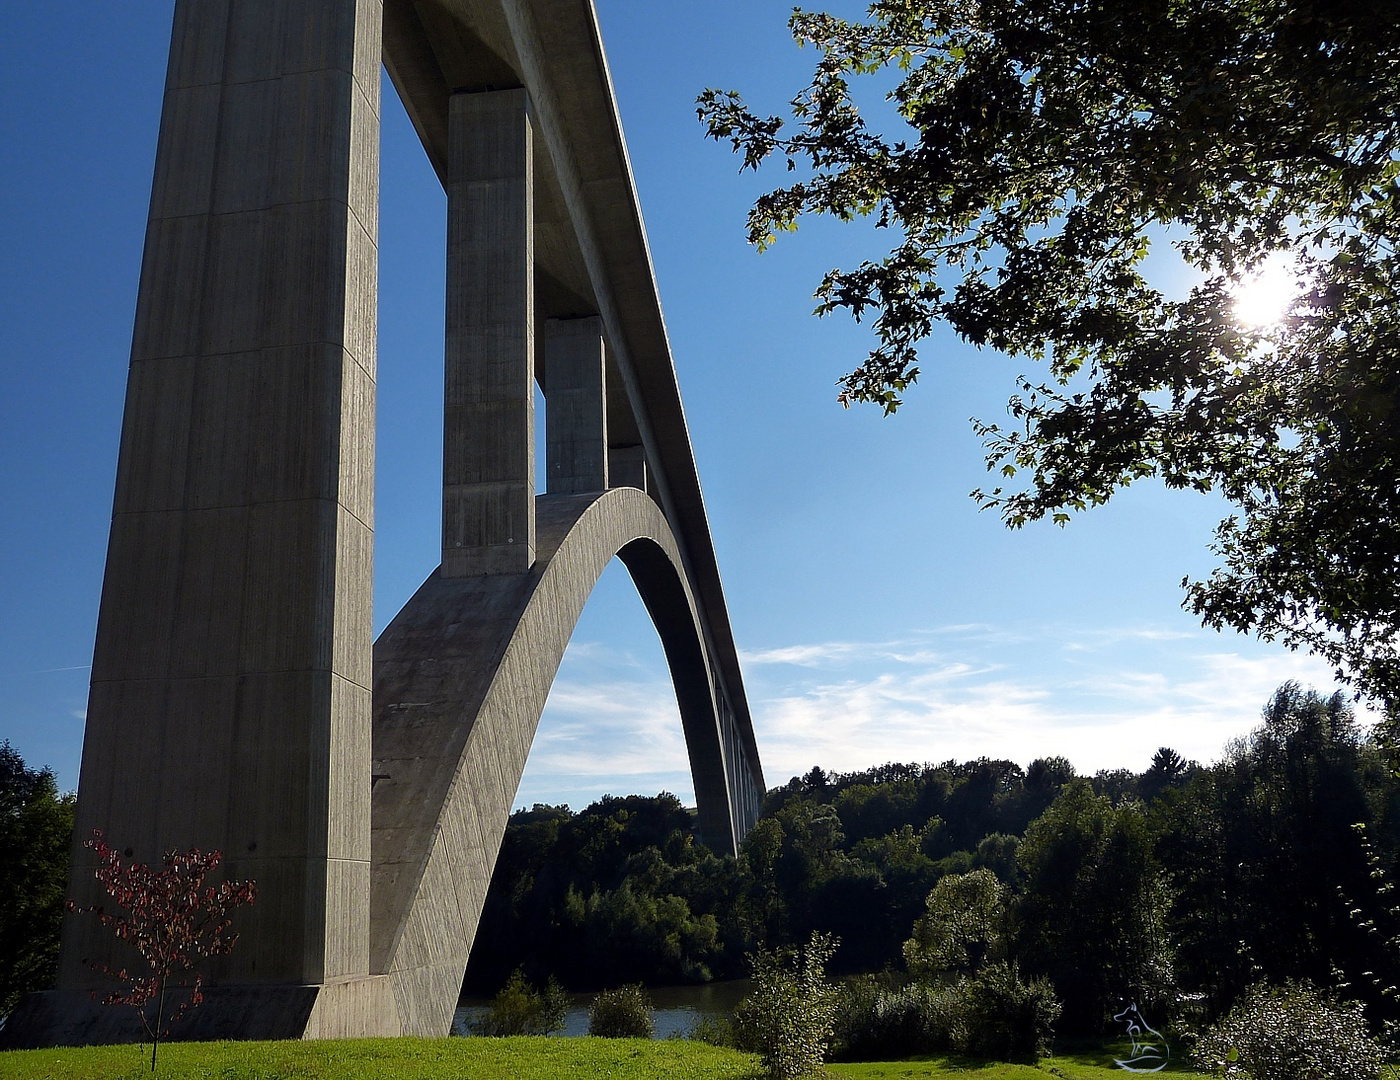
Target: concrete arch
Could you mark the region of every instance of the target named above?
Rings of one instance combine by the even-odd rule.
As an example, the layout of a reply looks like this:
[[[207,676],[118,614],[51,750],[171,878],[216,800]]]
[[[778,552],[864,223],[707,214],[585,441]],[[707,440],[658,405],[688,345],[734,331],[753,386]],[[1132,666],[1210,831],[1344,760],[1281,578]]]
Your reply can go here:
[[[707,843],[731,850],[757,815],[763,784],[722,584],[593,0],[176,0],[79,783],[76,836],[101,828],[148,864],[172,848],[219,847],[228,876],[258,881],[260,903],[239,915],[240,947],[210,967],[205,1004],[180,1031],[185,1038],[329,1037],[446,1031],[513,794],[560,656],[597,575],[615,554],[625,561],[661,634],[677,689]],[[379,101],[382,59],[449,197],[441,567],[375,644],[372,640]],[[88,961],[129,962],[122,945],[98,922],[67,917],[55,990],[29,996],[0,1033],[4,1046],[137,1040],[140,1025],[93,1000],[107,986]],[[534,385],[545,391],[548,496],[535,500]],[[79,906],[103,902],[90,851],[74,846],[71,886]]]
[[[756,754],[744,752],[752,733],[739,731],[716,689],[714,663],[674,536],[656,502],[636,488],[618,488],[592,495],[538,497],[537,565],[529,574],[457,578],[431,575],[375,645],[370,970],[387,976],[403,1034],[446,1034],[509,813],[551,684],[584,604],[606,565],[616,555],[626,564],[660,634],[673,678],[696,786],[702,834],[711,846],[731,852],[757,812],[762,785]]]

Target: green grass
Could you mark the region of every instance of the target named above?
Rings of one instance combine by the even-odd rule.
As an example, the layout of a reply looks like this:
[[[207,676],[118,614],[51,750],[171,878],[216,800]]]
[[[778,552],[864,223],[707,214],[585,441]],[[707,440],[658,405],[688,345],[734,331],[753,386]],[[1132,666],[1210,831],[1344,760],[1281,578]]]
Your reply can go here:
[[[828,1072],[836,1075],[884,1080],[913,1080],[954,1077],[979,1080],[1121,1080],[1131,1075],[1115,1065],[1112,1054],[1104,1052],[1070,1054],[1042,1059],[1034,1065],[985,1062],[955,1057],[936,1057],[919,1060],[879,1063],[844,1063],[828,1065]],[[1199,1076],[1183,1056],[1183,1061],[1174,1060],[1158,1075],[1185,1074]]]
[[[842,1076],[891,1080],[918,1080],[924,1078],[966,1077],[975,1080],[1049,1080],[1053,1076],[1069,1077],[1073,1080],[1098,1080],[1101,1074],[1096,1068],[1086,1072],[1053,1072],[1047,1067],[1051,1064],[1048,1060],[1036,1065],[976,1062],[958,1058],[937,1057],[928,1059],[883,1063],[847,1063],[827,1065],[828,1073]],[[1062,1068],[1062,1063],[1055,1061],[1055,1066]]]
[[[1120,1080],[1132,1075],[1115,1065],[1115,1057],[1127,1056],[1130,1051],[1127,1043],[1112,1042],[1098,1046],[1078,1048],[1074,1051],[1042,1059],[1034,1065],[988,1062],[952,1056],[942,1056],[910,1061],[866,1063],[843,1063],[828,1065],[828,1072],[842,1076],[869,1078],[873,1080],[913,1080],[954,1077],[982,1080]],[[1169,1064],[1159,1075],[1202,1075],[1192,1067],[1184,1048],[1172,1042],[1173,1056]]]
[[[316,1042],[252,1042],[172,1043],[160,1048],[158,1076],[161,1080],[605,1080],[756,1080],[760,1074],[756,1057],[699,1043],[676,1040],[641,1040],[523,1037],[519,1038],[379,1039]],[[956,1077],[977,1080],[1121,1080],[1127,1075],[1114,1066],[1112,1052],[1100,1049],[1043,1059],[1035,1065],[980,1062],[951,1056],[898,1062],[829,1064],[828,1075],[885,1080]],[[128,1045],[0,1053],[0,1080],[139,1080],[150,1077],[148,1047]],[[1184,1059],[1173,1062],[1166,1073],[1191,1073]]]
[[[621,1080],[752,1080],[758,1073],[756,1057],[693,1042],[572,1038],[521,1037],[517,1038],[379,1039],[315,1042],[250,1042],[172,1043],[159,1049],[157,1077],[163,1080],[599,1080],[606,1077]],[[0,1052],[0,1078],[18,1080],[136,1080],[149,1076],[149,1049],[134,1045]]]

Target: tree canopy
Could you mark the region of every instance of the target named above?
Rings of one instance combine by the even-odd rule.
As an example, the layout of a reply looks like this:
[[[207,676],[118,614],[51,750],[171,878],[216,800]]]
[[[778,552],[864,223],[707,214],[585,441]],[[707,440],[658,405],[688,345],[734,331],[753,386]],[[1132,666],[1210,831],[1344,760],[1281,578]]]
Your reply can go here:
[[[1400,910],[1390,885],[1400,854],[1400,751],[1378,731],[1361,727],[1344,695],[1322,696],[1288,682],[1267,702],[1259,727],[1205,767],[1163,747],[1146,771],[1112,770],[1081,778],[1064,758],[1041,758],[1023,769],[1006,760],[888,765],[849,774],[814,770],[766,793],[764,812],[735,857],[717,855],[696,842],[695,819],[673,796],[605,798],[577,814],[564,807],[538,806],[511,816],[465,979],[468,991],[494,993],[518,965],[538,984],[552,973],[573,990],[641,981],[655,985],[743,976],[745,954],[763,942],[771,949],[797,946],[819,933],[841,938],[830,967],[834,973],[897,971],[943,986],[959,978],[1001,981],[1010,963],[1028,979],[1050,978],[1063,1008],[1059,1032],[1099,1036],[1130,1001],[1163,1020],[1177,1014],[1195,1024],[1221,1015],[1258,979],[1348,986],[1379,1022],[1400,1016],[1400,1001],[1388,988],[1400,984]]]
[[[863,21],[798,10],[790,21],[795,39],[820,53],[813,80],[791,100],[791,119],[754,113],[735,91],[706,90],[698,105],[711,137],[731,142],[747,169],[781,158],[795,180],[759,198],[748,217],[749,239],[762,249],[806,215],[867,216],[892,235],[889,255],[825,274],[817,290],[818,311],[870,319],[878,344],[840,383],[839,399],[896,410],[920,372],[919,343],[942,321],[965,340],[1037,363],[1009,402],[1010,423],[976,423],[999,485],[973,494],[1013,527],[1047,517],[1060,524],[1134,481],[1155,476],[1171,487],[1219,491],[1238,510],[1220,524],[1214,545],[1221,566],[1206,580],[1187,583],[1186,605],[1206,622],[1320,652],[1361,689],[1392,702],[1400,696],[1400,257],[1400,20],[1379,0],[875,0]],[[1253,327],[1235,316],[1236,286],[1268,264],[1287,267],[1298,292],[1281,321]],[[1170,242],[1197,282],[1183,295],[1169,294],[1146,267],[1152,246]],[[885,133],[857,108],[857,79],[887,87],[901,130]]]
[[[25,992],[49,989],[56,974],[60,931],[67,883],[75,801],[73,794],[59,794],[54,773],[49,768],[31,769],[7,740],[0,744],[0,1016],[7,1015]]]

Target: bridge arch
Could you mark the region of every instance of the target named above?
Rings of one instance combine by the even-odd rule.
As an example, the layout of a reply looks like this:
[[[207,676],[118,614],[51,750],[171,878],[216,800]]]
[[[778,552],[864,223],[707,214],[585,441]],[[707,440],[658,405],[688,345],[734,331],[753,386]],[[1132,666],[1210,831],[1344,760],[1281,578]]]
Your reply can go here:
[[[256,879],[260,902],[239,915],[240,947],[209,970],[205,1004],[181,1030],[185,1037],[289,1038],[445,1032],[517,782],[561,655],[593,583],[614,554],[627,564],[663,639],[680,703],[706,842],[731,851],[756,815],[763,783],[721,581],[593,0],[177,0],[137,310],[76,812],[78,838],[100,828],[147,864],[173,848],[220,848],[229,877]],[[381,59],[448,194],[442,564],[376,644],[372,639],[379,105]],[[130,958],[103,926],[72,913],[65,919],[57,990],[29,996],[5,1025],[0,1044],[26,1046],[140,1039],[136,1018],[102,1008],[92,991],[109,989],[89,961],[123,966]],[[534,495],[534,385],[545,392],[548,496]],[[70,881],[78,906],[102,903],[91,851],[74,846]]]
[[[537,497],[537,563],[529,574],[448,578],[435,571],[383,633],[375,646],[370,971],[388,976],[402,1032],[440,1035],[448,1029],[507,819],[552,682],[579,616],[605,566],[616,555],[626,565],[657,628],[671,670],[694,777],[702,838],[717,850],[733,852],[742,833],[757,815],[763,787],[756,756],[718,692],[715,665],[675,538],[657,503],[639,489],[624,487],[593,494]]]

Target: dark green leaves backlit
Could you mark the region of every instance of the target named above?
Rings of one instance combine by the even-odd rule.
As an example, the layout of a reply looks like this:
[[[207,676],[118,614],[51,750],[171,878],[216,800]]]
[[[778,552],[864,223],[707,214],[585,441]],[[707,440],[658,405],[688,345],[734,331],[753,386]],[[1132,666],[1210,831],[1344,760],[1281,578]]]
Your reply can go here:
[[[870,402],[892,414],[920,373],[919,345],[940,321],[967,340],[1038,364],[1009,402],[1010,422],[976,424],[999,485],[973,494],[1013,527],[1101,504],[1131,481],[1156,476],[1169,486],[1221,492],[1239,511],[1221,526],[1215,546],[1223,564],[1207,581],[1188,583],[1187,605],[1207,622],[1320,651],[1362,689],[1389,700],[1400,694],[1400,465],[1395,446],[1400,424],[1400,261],[1400,23],[1389,3],[1268,0],[890,0],[873,4],[863,22],[797,11],[792,34],[820,54],[812,82],[791,101],[791,119],[758,116],[733,92],[706,91],[698,110],[712,137],[731,142],[749,168],[781,158],[795,179],[758,200],[749,215],[749,239],[762,248],[810,214],[870,218],[892,236],[887,256],[826,274],[816,290],[819,314],[842,309],[872,325],[877,347],[839,383],[842,403]],[[1281,322],[1252,327],[1234,316],[1235,285],[1272,257],[1296,264],[1303,290]],[[1151,245],[1169,236],[1198,282],[1186,295],[1166,295],[1143,270]],[[860,77],[880,72],[905,127],[892,133],[868,127],[855,99]]]

